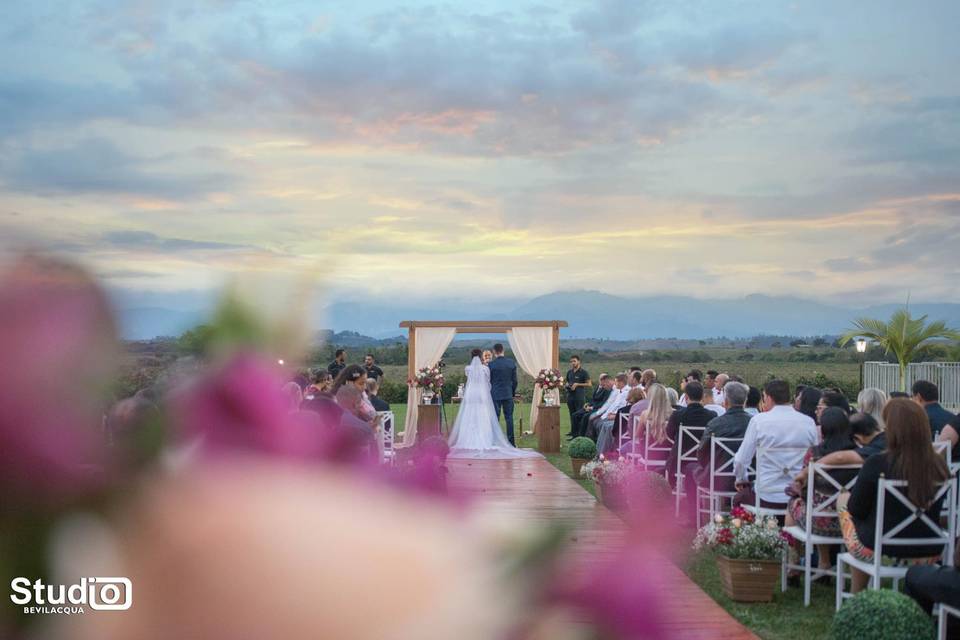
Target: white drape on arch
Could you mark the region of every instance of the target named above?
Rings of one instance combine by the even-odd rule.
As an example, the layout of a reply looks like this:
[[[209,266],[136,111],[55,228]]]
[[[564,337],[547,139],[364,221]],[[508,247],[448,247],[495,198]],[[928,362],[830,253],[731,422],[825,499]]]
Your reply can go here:
[[[529,375],[536,379],[541,369],[553,367],[553,327],[514,327],[508,334],[509,343],[520,367]],[[533,394],[531,412],[531,429],[536,429],[536,422],[543,393],[541,388],[535,384]]]
[[[456,328],[418,328],[414,330],[415,370],[435,365],[442,357],[446,349],[452,341],[456,333]],[[402,446],[410,446],[416,443],[418,411],[422,390],[411,384],[408,389],[407,411],[406,415],[403,442]]]

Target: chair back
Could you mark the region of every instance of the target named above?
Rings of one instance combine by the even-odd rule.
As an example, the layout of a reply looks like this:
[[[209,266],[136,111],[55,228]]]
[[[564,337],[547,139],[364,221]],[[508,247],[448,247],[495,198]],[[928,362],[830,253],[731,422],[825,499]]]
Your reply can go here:
[[[618,433],[617,442],[617,448],[619,449],[625,444],[631,440],[632,436],[631,426],[635,426],[636,421],[631,419],[631,415],[627,412],[617,414],[617,429]]]
[[[829,472],[837,470],[849,470],[860,469],[863,465],[827,465],[812,461],[808,466],[806,493],[806,510],[805,531],[809,534],[813,534],[813,524],[814,518],[838,518],[837,507],[837,502],[844,491],[849,491],[856,482],[856,475],[846,482],[841,483]],[[816,487],[818,483],[822,486],[830,486],[830,492],[818,491],[824,498],[818,505],[815,499]]]
[[[674,441],[667,436],[663,442],[657,443],[653,441],[649,428],[650,422],[647,420],[644,430],[644,436],[642,450],[640,453],[633,456],[644,469],[648,470],[652,467],[656,467],[658,471],[665,469],[667,460],[673,447]],[[635,416],[633,428],[634,440],[634,450],[636,451],[638,443],[636,437],[638,430],[640,416]]]
[[[960,460],[956,461],[952,460],[952,444],[948,441],[934,441],[933,446],[936,452],[944,457],[951,475],[956,476],[960,468]]]
[[[385,463],[392,463],[394,459],[394,439],[395,435],[394,431],[395,417],[393,411],[384,411],[376,413],[380,418],[380,424],[382,460]]]
[[[925,509],[912,503],[904,491],[909,484],[905,480],[890,480],[882,476],[878,482],[875,532],[874,557],[875,568],[879,573],[884,546],[923,546],[944,545],[944,562],[949,565],[953,565],[954,540],[956,523],[955,508],[956,479],[952,477],[938,485],[932,504],[942,498],[948,510],[947,525],[943,527],[940,522],[929,517]],[[889,529],[884,528],[886,505],[887,498],[902,504],[909,514]],[[925,525],[926,535],[915,537],[907,537],[897,535],[916,521]]]
[[[688,462],[696,462],[698,459],[697,455],[702,437],[706,428],[705,426],[692,426],[680,425],[678,433],[677,466],[675,471],[679,480],[682,470],[683,463]]]
[[[709,487],[711,492],[722,491],[727,491],[727,489],[717,489],[717,482],[725,479],[731,488],[736,484],[736,474],[734,466],[734,458],[736,450],[743,441],[743,438],[726,438],[710,437],[710,483]]]
[[[761,508],[761,494],[770,491],[775,491],[786,497],[783,491],[803,469],[803,461],[809,448],[804,446],[800,447],[795,446],[791,447],[761,446],[757,448],[755,471],[754,491],[756,498],[755,506],[758,513],[783,515],[786,509],[777,509]],[[777,471],[769,475],[765,473],[768,469]]]

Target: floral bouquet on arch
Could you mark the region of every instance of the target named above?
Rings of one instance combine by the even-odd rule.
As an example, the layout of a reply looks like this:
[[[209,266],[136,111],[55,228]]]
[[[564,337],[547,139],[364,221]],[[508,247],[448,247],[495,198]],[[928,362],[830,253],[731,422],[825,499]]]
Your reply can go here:
[[[772,517],[757,519],[753,514],[740,507],[734,507],[729,515],[716,514],[712,522],[699,530],[693,542],[693,550],[698,551],[708,549],[722,556],[733,559],[756,560],[779,560],[783,549],[787,543],[786,536],[781,530],[776,518]]]

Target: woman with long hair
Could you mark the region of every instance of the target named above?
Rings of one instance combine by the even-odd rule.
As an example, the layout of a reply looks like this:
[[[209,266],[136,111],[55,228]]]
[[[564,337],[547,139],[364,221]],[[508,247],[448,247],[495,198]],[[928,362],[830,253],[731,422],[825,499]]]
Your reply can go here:
[[[797,411],[804,414],[817,421],[817,406],[823,393],[818,388],[806,386],[796,397],[794,407]]]
[[[667,441],[667,424],[674,410],[667,388],[658,383],[652,383],[647,392],[648,407],[640,414],[638,421],[638,427],[634,435],[633,444],[635,452],[642,452],[644,448],[643,441],[649,436],[649,441],[656,446],[660,446]],[[660,455],[650,459],[666,461],[669,455],[669,451],[665,451]]]
[[[795,526],[806,528],[806,487],[809,464],[833,452],[851,450],[855,448],[851,433],[849,416],[840,408],[832,407],[823,412],[820,425],[822,437],[821,443],[810,448],[804,459],[804,469],[795,480],[785,519],[785,526]],[[839,520],[835,517],[814,517],[812,521],[813,535],[837,537],[841,534]],[[829,482],[817,476],[814,484],[813,503],[814,509],[818,508],[836,493],[836,488]],[[857,475],[858,469],[835,469],[826,472],[839,484],[844,485]],[[825,570],[831,569],[829,545],[818,545],[818,569]]]
[[[884,428],[884,423],[882,417],[882,411],[889,399],[886,393],[878,388],[867,388],[860,391],[857,400],[857,404],[859,412],[873,416],[877,421],[882,432]]]
[[[943,498],[933,500],[941,483],[950,477],[945,460],[931,446],[929,420],[923,408],[909,399],[898,398],[889,401],[883,409],[882,417],[886,425],[887,450],[866,460],[859,474],[845,509],[840,509],[840,519],[845,545],[851,554],[866,562],[873,562],[873,550],[869,547],[875,539],[878,482],[881,477],[892,480],[904,480],[909,484],[901,490],[913,505],[925,511],[928,518],[934,522],[939,522]],[[887,553],[909,564],[933,564],[938,562],[943,550],[942,545],[891,545],[885,549]],[[913,512],[897,499],[885,500],[883,526],[885,531],[905,520]],[[916,520],[897,534],[906,537],[929,537],[933,534],[924,522]],[[853,569],[852,591],[856,593],[866,587],[868,575]]]

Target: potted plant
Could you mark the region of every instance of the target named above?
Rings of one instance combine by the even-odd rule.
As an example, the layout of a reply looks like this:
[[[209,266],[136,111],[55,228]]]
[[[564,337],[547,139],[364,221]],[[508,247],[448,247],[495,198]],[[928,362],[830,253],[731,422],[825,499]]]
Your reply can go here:
[[[832,637],[836,640],[852,640],[864,638],[887,640],[906,638],[921,640],[933,640],[936,636],[936,628],[930,616],[925,613],[913,599],[897,591],[873,589],[862,591],[848,601],[835,613]]]
[[[598,459],[582,466],[581,474],[594,479],[597,499],[610,509],[616,511],[623,511],[627,506],[627,495],[625,489],[627,479],[632,470],[631,465],[624,459],[607,457],[600,455]]]
[[[568,450],[571,460],[574,475],[580,476],[583,465],[596,457],[597,451],[596,445],[593,440],[587,437],[580,436],[573,439],[568,446]]]
[[[695,551],[709,549],[715,553],[724,591],[732,600],[740,602],[770,602],[773,598],[774,589],[780,574],[781,558],[786,542],[776,519],[772,517],[758,520],[749,512],[740,507],[735,507],[729,515],[717,515],[712,522],[698,532],[693,544]]]

